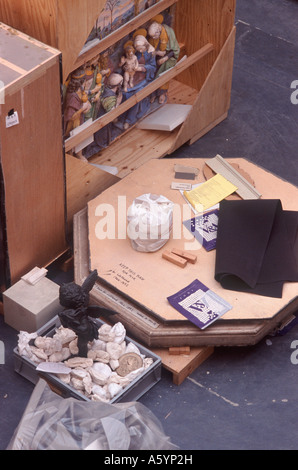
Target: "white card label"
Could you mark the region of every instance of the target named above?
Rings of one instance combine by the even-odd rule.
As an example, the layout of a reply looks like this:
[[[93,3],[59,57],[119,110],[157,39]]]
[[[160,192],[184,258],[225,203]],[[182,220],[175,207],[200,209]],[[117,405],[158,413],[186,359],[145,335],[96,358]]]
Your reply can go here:
[[[16,110],[13,114],[6,116],[6,128],[8,128],[19,124],[19,120],[18,113]]]

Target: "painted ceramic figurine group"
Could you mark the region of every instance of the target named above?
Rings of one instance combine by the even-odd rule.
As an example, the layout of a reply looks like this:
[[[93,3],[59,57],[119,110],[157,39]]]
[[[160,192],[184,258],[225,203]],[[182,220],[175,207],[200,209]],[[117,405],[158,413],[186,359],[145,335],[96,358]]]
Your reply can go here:
[[[132,38],[121,45],[121,51],[115,49],[106,51],[88,62],[82,67],[73,72],[65,85],[64,109],[65,137],[69,137],[72,130],[90,119],[94,120],[115,108],[125,101],[167,70],[173,67],[177,62],[180,49],[174,30],[163,22],[163,16],[159,15],[152,19],[147,28],[139,29],[132,34]],[[167,99],[168,84],[159,89],[153,94],[131,108],[117,119],[103,128],[94,135],[94,142],[84,149],[82,158],[86,159],[107,146],[119,135],[133,125],[140,119],[147,114],[155,101],[157,106],[164,104]]]

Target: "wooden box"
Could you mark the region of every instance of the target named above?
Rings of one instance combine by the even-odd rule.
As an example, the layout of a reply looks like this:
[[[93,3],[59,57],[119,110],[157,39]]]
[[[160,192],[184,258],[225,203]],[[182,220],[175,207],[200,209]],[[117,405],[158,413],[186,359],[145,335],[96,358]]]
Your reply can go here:
[[[42,267],[50,263],[66,249],[65,230],[65,194],[64,159],[61,104],[61,52],[0,23],[0,89],[1,93],[0,116],[0,163],[1,189],[1,222],[0,226],[1,290],[18,281],[20,277],[36,266]]]
[[[113,14],[112,5],[117,3],[104,0],[32,0],[28,2],[16,0],[0,0],[0,19],[42,41],[61,50],[63,59],[63,80],[66,80],[69,74],[96,56],[146,24],[155,16],[166,11],[172,15],[172,23],[182,54],[187,57],[163,76],[156,79],[138,93],[102,118],[94,120],[90,126],[65,140],[65,148],[67,153],[71,154],[73,149],[141,100],[148,96],[166,82],[170,81],[168,104],[191,105],[191,110],[184,122],[172,131],[150,130],[138,129],[136,125],[93,158],[92,163],[117,167],[118,171],[117,177],[122,178],[152,158],[160,158],[172,153],[185,143],[191,144],[227,117],[230,101],[235,35],[234,17],[236,0],[156,0],[145,2],[141,0],[131,1],[135,13],[133,18],[115,28],[111,33],[94,43],[93,47],[82,49],[96,21],[103,13],[104,8],[110,7],[110,14]],[[94,192],[89,193],[90,181],[103,181],[103,186],[110,184],[105,181],[105,173],[96,167],[90,174],[90,164],[82,161],[76,163],[71,157],[68,161],[68,167],[78,175],[79,188],[76,192],[75,180],[67,177],[68,200],[67,204],[69,225],[76,211],[85,207],[86,199],[94,197]],[[82,186],[85,195],[79,205]]]

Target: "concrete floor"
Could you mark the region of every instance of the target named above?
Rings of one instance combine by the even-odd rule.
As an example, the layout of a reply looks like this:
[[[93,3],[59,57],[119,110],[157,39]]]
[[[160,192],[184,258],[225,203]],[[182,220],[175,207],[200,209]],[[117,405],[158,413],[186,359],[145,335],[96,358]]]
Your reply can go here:
[[[247,348],[216,348],[214,353],[179,386],[173,385],[171,374],[163,369],[161,381],[138,400],[151,410],[160,421],[166,434],[182,450],[251,450],[255,449],[276,450],[285,449],[293,450],[298,448],[298,395],[297,388],[298,366],[293,342],[298,340],[298,325],[294,320],[291,328],[282,335],[268,336],[255,346]],[[180,148],[172,157],[187,157],[210,158],[218,153],[225,158],[245,158],[298,186],[298,166],[297,137],[298,105],[291,103],[291,83],[298,79],[298,1],[291,0],[237,0],[236,18],[237,32],[230,114],[227,119],[193,145]],[[5,344],[5,365],[0,365],[0,449],[6,448],[26,406],[34,386],[13,371],[12,351],[17,341],[16,332],[5,324],[0,317],[0,338]],[[53,277],[59,284],[60,278],[54,273]]]

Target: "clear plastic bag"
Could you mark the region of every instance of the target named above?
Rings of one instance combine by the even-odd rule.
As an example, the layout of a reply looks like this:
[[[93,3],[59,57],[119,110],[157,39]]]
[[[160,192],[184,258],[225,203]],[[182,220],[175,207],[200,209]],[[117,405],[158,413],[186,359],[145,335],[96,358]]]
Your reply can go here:
[[[163,432],[160,422],[145,406],[137,402],[111,404],[89,401],[81,401],[74,398],[64,399],[52,391],[44,380],[40,379],[35,387],[23,416],[6,450],[173,450],[178,449]]]
[[[154,252],[160,249],[168,241],[172,231],[173,221],[173,203],[165,197],[161,195],[149,194],[144,194],[135,199],[132,204],[128,209],[127,219],[128,223],[127,233],[131,241],[132,246],[136,251],[145,252]]]

